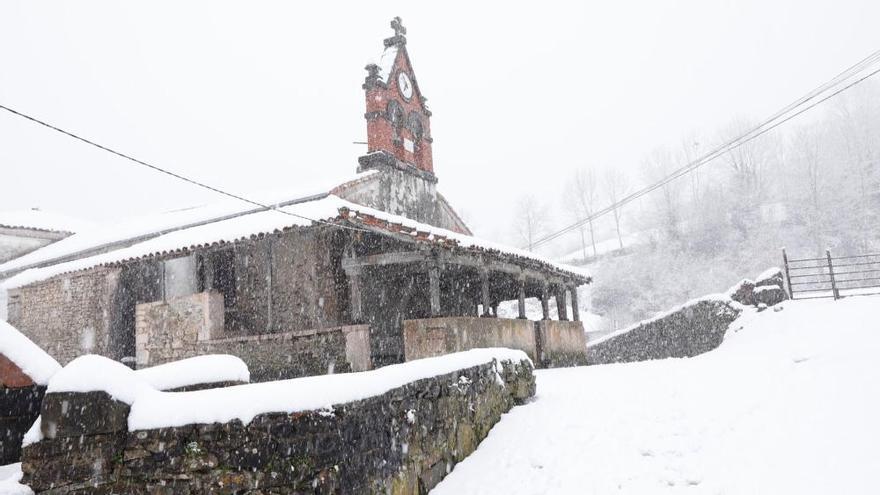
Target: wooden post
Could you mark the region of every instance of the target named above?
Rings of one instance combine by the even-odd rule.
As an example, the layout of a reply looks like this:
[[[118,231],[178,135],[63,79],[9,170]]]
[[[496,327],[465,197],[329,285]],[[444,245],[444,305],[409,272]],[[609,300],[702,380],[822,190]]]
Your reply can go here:
[[[548,286],[545,282],[542,286],[541,300],[542,310],[542,320],[550,320],[549,311],[549,290]]]
[[[439,267],[435,264],[431,264],[428,269],[429,277],[430,310],[432,317],[440,316],[441,312],[440,297],[440,280]]]
[[[578,305],[577,286],[571,286],[570,289],[571,296],[572,316],[572,321],[580,321],[579,309]]]
[[[481,291],[482,299],[483,311],[481,316],[486,317],[491,316],[490,311],[490,305],[489,278],[489,274],[488,270],[483,269],[480,273],[481,279]]]
[[[525,280],[521,279],[519,282],[518,293],[518,319],[526,319],[525,292]]]
[[[567,313],[566,292],[564,285],[558,285],[556,290],[556,294],[557,310],[558,320],[563,321],[567,321],[568,319]]]
[[[837,287],[833,269],[832,259],[830,254],[830,250],[826,250],[826,254],[829,272],[831,283],[833,296],[835,300],[839,299],[839,292]]]
[[[360,269],[355,269],[349,268],[347,272],[349,279],[350,305],[352,323],[363,323],[362,301],[361,286],[361,273]]]
[[[794,298],[793,296],[792,285],[789,268],[789,264],[785,248],[783,248],[782,251],[786,279],[788,288],[789,298],[793,300]]]

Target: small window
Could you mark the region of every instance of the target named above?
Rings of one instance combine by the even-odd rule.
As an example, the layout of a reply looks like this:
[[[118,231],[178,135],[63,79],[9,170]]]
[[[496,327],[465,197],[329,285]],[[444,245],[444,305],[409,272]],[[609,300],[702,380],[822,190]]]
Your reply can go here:
[[[387,113],[387,118],[390,122],[394,128],[398,129],[404,126],[404,113],[403,109],[399,103],[395,100],[390,100],[387,105],[386,111]]]
[[[166,299],[190,295],[196,293],[198,288],[198,283],[196,266],[196,262],[193,256],[184,257],[166,260],[163,267],[164,271],[164,290]]]
[[[407,125],[413,135],[416,142],[420,141],[424,134],[424,129],[421,117],[417,112],[414,111],[409,113]]]

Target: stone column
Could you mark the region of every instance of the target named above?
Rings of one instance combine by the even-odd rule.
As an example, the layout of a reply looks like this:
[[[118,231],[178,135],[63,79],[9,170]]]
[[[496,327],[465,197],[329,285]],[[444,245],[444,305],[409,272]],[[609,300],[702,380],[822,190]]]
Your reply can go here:
[[[440,278],[439,267],[435,264],[431,264],[428,269],[429,279],[429,286],[430,308],[431,316],[434,317],[440,316],[441,312],[440,297]]]
[[[542,287],[541,299],[542,313],[542,320],[550,320],[549,307],[549,287],[545,282]]]
[[[572,311],[572,317],[573,321],[580,321],[580,319],[578,303],[577,286],[570,287]]]
[[[490,303],[489,280],[489,274],[488,270],[483,270],[480,272],[481,280],[481,290],[482,298],[483,312],[481,316],[487,317],[491,316],[490,309],[491,303]]]
[[[560,285],[556,287],[556,298],[557,306],[558,320],[563,321],[567,321],[568,319],[567,315],[566,292],[564,286]]]
[[[525,280],[521,279],[519,282],[518,293],[518,319],[526,319],[525,293]]]
[[[346,270],[349,280],[350,304],[351,316],[353,323],[363,323],[362,297],[361,290],[362,276],[360,268],[350,268]]]

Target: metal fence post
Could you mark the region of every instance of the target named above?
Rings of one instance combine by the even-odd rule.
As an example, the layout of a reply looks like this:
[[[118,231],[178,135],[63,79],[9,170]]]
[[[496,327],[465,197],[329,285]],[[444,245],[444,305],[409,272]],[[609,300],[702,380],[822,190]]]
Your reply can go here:
[[[782,248],[783,261],[784,261],[785,276],[788,288],[788,294],[790,299],[794,299],[790,274],[789,267],[789,263],[787,255],[785,248]]]
[[[833,296],[835,300],[839,299],[839,292],[837,288],[833,269],[832,258],[830,252],[830,250],[826,250],[826,254],[829,272],[831,283]]]

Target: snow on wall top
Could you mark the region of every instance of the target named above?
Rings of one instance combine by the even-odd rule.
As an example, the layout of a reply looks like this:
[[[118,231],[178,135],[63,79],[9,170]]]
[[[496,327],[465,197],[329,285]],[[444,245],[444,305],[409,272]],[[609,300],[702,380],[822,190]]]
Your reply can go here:
[[[158,390],[169,390],[194,385],[227,382],[250,382],[250,374],[247,366],[238,356],[228,355],[202,355],[151,367],[136,370],[135,373],[139,379],[146,381],[150,386]]]
[[[0,321],[0,353],[14,363],[38,385],[46,385],[50,379],[61,367],[59,363],[47,353],[14,327],[4,321]]]
[[[230,198],[210,204],[94,225],[67,238],[0,265],[0,273],[11,271],[51,262],[57,259],[74,256],[98,249],[102,246],[127,242],[132,243],[162,234],[208,222],[218,221],[234,216],[259,211],[260,207]],[[333,189],[373,175],[377,171],[371,170],[348,178],[332,180],[324,178],[299,184],[292,189],[262,191],[248,195],[251,200],[268,205],[278,205],[328,194]]]
[[[79,232],[94,227],[91,222],[54,213],[47,212],[37,209],[26,210],[4,211],[0,212],[0,227],[17,228],[24,228],[36,230],[52,232],[71,233]]]
[[[95,355],[81,356],[70,363],[53,377],[46,392],[81,392],[104,391],[114,398],[131,406],[128,422],[129,431],[167,427],[230,421],[238,419],[246,424],[259,414],[275,412],[290,413],[300,411],[330,409],[334,405],[372,397],[417,380],[445,374],[495,361],[530,362],[526,354],[518,350],[492,348],[480,349],[393,365],[366,372],[327,375],[188,392],[160,392],[129,368],[107,358]]]

